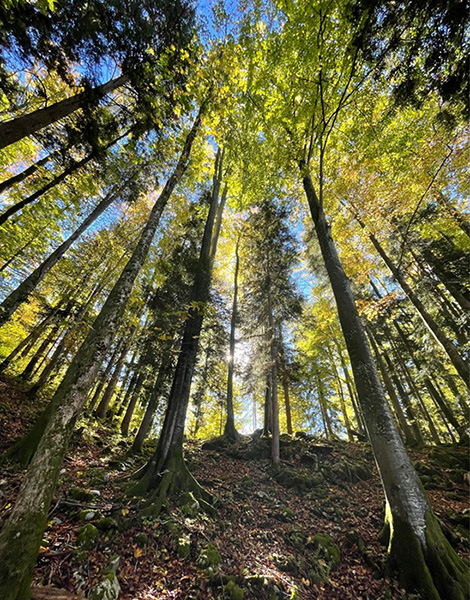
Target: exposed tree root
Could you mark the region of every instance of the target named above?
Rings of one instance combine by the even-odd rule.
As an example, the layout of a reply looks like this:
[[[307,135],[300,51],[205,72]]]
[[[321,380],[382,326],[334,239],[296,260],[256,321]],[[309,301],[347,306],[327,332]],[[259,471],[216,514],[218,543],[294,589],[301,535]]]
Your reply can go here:
[[[187,467],[181,454],[177,453],[167,460],[165,467],[160,473],[153,472],[152,465],[147,465],[133,476],[139,480],[127,491],[128,495],[137,496],[147,494],[147,501],[142,513],[156,517],[160,514],[164,505],[169,498],[176,498],[184,492],[191,492],[203,510],[212,516],[217,516],[217,512],[213,505],[213,497],[196,480]]]
[[[397,572],[400,583],[404,588],[410,591],[418,591],[427,600],[468,600],[470,597],[468,565],[457,555],[444,535],[439,522],[430,510],[426,516],[425,548],[409,525],[394,515],[392,523],[388,523],[384,532],[389,541],[389,564],[392,569]]]

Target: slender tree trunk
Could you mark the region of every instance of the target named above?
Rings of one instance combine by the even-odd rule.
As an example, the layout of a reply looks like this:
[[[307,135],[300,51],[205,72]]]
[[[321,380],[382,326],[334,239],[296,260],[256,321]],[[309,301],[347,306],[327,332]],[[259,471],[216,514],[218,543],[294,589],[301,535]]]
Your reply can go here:
[[[322,254],[336,301],[339,317],[349,354],[364,418],[371,444],[382,480],[386,501],[386,522],[389,527],[389,554],[391,562],[397,567],[402,585],[410,589],[417,588],[430,600],[441,600],[449,598],[456,600],[465,600],[468,594],[468,568],[455,552],[444,536],[437,520],[432,511],[400,437],[387,403],[357,309],[351,287],[340,260],[323,209],[323,204],[318,198],[310,174],[304,172],[305,165],[301,164],[303,183]]]
[[[469,366],[462,358],[451,341],[448,338],[425,308],[421,301],[407,283],[401,271],[397,268],[373,234],[369,233],[369,238],[379,254],[403,290],[410,300],[429,329],[448,356],[452,364],[464,381],[467,386],[470,387],[470,370]],[[365,230],[366,228],[362,221],[355,215],[358,222]]]
[[[146,380],[147,375],[145,369],[141,369],[143,370],[138,374],[137,378],[136,383],[132,391],[132,395],[130,397],[129,403],[127,406],[126,411],[120,426],[121,434],[126,437],[129,435],[129,430],[134,411],[142,389]]]
[[[271,457],[273,464],[279,464],[280,460],[280,438],[279,415],[278,390],[278,343],[275,330],[270,278],[268,278],[267,292],[269,328],[270,338],[270,350],[271,366],[270,370],[271,386],[272,422]],[[268,261],[268,269],[269,267],[269,259]]]
[[[468,291],[462,290],[461,286],[456,282],[454,273],[448,270],[444,262],[433,253],[431,249],[424,247],[421,251],[422,256],[431,267],[433,271],[440,281],[461,307],[464,310],[468,312],[470,309],[470,301],[468,298]]]
[[[163,388],[171,372],[172,363],[170,350],[168,349],[162,356],[162,361],[159,370],[156,382],[152,390],[151,395],[147,407],[130,451],[136,453],[140,452],[151,425],[161,397]]]
[[[7,321],[19,306],[26,301],[28,297],[31,293],[71,246],[96,220],[111,204],[115,199],[124,186],[120,186],[119,190],[110,192],[99,203],[90,214],[75,231],[16,288],[0,305],[0,326]],[[129,184],[128,180],[125,185]]]
[[[286,421],[287,432],[290,436],[293,434],[292,421],[290,400],[289,389],[289,380],[288,376],[287,371],[284,371],[282,380],[283,386],[284,398],[286,414]]]
[[[61,183],[70,175],[76,172],[93,160],[97,155],[96,151],[93,151],[80,160],[71,162],[63,171],[54,177],[40,188],[27,197],[8,208],[7,210],[0,214],[0,225],[4,224],[9,218],[44,195],[47,192]],[[129,131],[126,131],[117,138],[108,143],[103,149],[108,149],[121,139],[129,134]]]
[[[403,434],[405,442],[406,443],[411,446],[416,445],[417,441],[414,436],[412,431],[405,417],[398,398],[384,362],[376,342],[370,331],[366,328],[366,332],[369,333],[369,339],[372,347],[387,391],[389,396],[400,428]]]
[[[59,307],[54,308],[56,309],[51,309],[41,322],[30,332],[0,364],[0,372],[4,371],[8,368],[12,361],[26,355],[31,349],[49,325],[50,321],[56,313]]]
[[[444,398],[442,398],[429,377],[425,376],[423,380],[430,395],[437,404],[447,420],[454,427],[457,432],[460,432],[462,428],[454,413],[453,412],[446,402]],[[397,322],[394,322],[395,327],[399,333],[401,338],[404,342],[411,357],[419,372],[423,371],[421,361],[417,358],[416,354],[411,347],[407,338],[407,337]]]
[[[365,427],[363,418],[360,407],[358,404],[353,382],[350,375],[349,370],[344,359],[341,348],[337,340],[333,339],[335,344],[340,362],[344,375],[346,385],[353,409],[357,425],[357,434],[362,439],[365,435]]]
[[[56,337],[57,333],[61,327],[61,325],[59,321],[50,331],[24,369],[21,375],[26,381],[30,379],[36,366],[49,350],[51,345],[53,345]]]
[[[342,382],[337,369],[333,354],[329,348],[328,353],[330,359],[330,363],[334,372],[339,394],[342,413],[343,413],[344,422],[349,442],[354,442],[354,437],[353,435],[349,418],[347,411],[345,399]]]
[[[197,483],[189,472],[183,460],[183,439],[192,378],[197,356],[199,341],[203,320],[203,311],[198,307],[208,302],[213,262],[217,245],[213,240],[213,233],[222,175],[222,157],[219,149],[216,159],[210,205],[203,236],[197,273],[191,293],[191,308],[185,324],[180,353],[179,354],[162,429],[155,454],[149,462],[137,475],[142,478],[138,484],[139,488],[145,487],[155,490],[152,496],[154,514],[159,514],[163,503],[168,494],[180,489],[194,492],[202,502],[208,500],[209,496]]]
[[[113,374],[107,386],[99,405],[96,410],[96,416],[99,418],[105,418],[110,402],[115,390],[123,365],[125,359],[127,355],[129,348],[129,344],[125,344],[121,351],[120,355],[114,369]]]
[[[121,76],[96,87],[92,90],[86,90],[60,101],[22,116],[0,124],[0,149],[4,148],[18,141],[71,114],[81,108],[86,108],[90,104],[91,94],[95,102],[109,93],[110,93],[127,82],[127,76]]]
[[[38,169],[48,163],[52,159],[54,155],[47,155],[19,173],[5,180],[0,183],[0,194],[17,184],[20,183],[30,176],[34,174]]]
[[[78,351],[52,400],[51,415],[30,466],[10,517],[0,533],[0,561],[4,567],[0,574],[0,596],[5,600],[16,600],[25,595],[31,584],[32,572],[47,519],[47,515],[65,453],[78,415],[82,412],[89,388],[116,332],[134,283],[146,258],[163,210],[176,186],[187,168],[192,144],[200,125],[201,117],[199,113],[187,138],[181,155],[174,171],[165,185],[150,214],[149,218],[133,253],[105,303],[85,341]]]
[[[227,418],[224,430],[224,435],[232,442],[236,440],[238,436],[235,426],[234,410],[233,403],[233,386],[234,364],[235,343],[236,327],[238,315],[238,293],[239,257],[239,249],[240,235],[238,235],[235,252],[234,287],[232,309],[230,327],[229,350],[227,388],[226,404],[227,410]]]
[[[265,437],[269,437],[271,433],[272,427],[272,411],[271,404],[272,406],[271,397],[271,383],[269,375],[266,379],[265,391],[264,406],[264,412],[263,435]]]

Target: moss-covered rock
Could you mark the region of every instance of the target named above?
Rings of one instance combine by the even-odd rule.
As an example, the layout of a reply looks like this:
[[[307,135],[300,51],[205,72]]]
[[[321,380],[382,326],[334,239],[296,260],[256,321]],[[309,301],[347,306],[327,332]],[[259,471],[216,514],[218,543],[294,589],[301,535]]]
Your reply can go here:
[[[243,589],[236,585],[234,581],[230,581],[223,587],[225,596],[231,600],[243,600],[244,596],[244,592]]]
[[[114,570],[111,570],[105,577],[104,579],[91,589],[88,598],[90,600],[118,600],[120,592],[120,585],[118,579]]]
[[[97,528],[93,524],[89,523],[81,528],[77,536],[77,545],[81,548],[90,548],[97,537],[99,533]]]
[[[277,520],[284,522],[292,522],[296,520],[296,514],[288,507],[284,508],[281,512],[277,513],[274,515]]]
[[[294,489],[300,492],[303,492],[314,488],[317,486],[322,484],[323,480],[321,473],[308,474],[304,474],[288,468],[278,468],[274,471],[273,475],[275,479],[279,484],[288,489]]]
[[[212,544],[208,544],[203,548],[196,561],[196,566],[201,569],[210,569],[215,572],[216,568],[221,562],[221,557],[216,547]]]
[[[79,512],[78,516],[80,521],[89,521],[96,520],[101,518],[99,511],[91,509],[84,509]]]
[[[73,500],[80,502],[93,502],[95,499],[95,495],[90,492],[90,490],[84,489],[77,487],[71,487],[67,492],[67,497]]]
[[[176,552],[180,557],[185,559],[189,557],[190,553],[190,536],[182,536],[178,538],[178,539],[175,545]]]
[[[99,530],[106,531],[112,530],[118,528],[118,524],[116,520],[114,518],[110,517],[103,517],[97,521],[96,526]]]

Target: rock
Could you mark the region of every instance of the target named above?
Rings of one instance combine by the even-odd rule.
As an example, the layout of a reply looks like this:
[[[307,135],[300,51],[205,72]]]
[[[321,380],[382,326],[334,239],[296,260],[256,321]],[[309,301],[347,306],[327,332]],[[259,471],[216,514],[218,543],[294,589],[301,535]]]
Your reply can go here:
[[[113,529],[117,529],[118,528],[118,524],[116,520],[114,518],[110,517],[102,517],[96,524],[96,526],[99,530],[106,531]]]
[[[104,579],[91,589],[87,600],[118,600],[120,592],[120,585],[116,573],[117,567],[119,562],[119,558],[112,559],[108,565],[107,572]]]
[[[90,490],[90,494],[95,497],[99,497],[101,496],[101,492],[98,490]]]
[[[60,518],[56,517],[55,516],[52,520],[53,523],[57,525],[59,525],[63,523],[63,522]]]
[[[226,596],[231,600],[243,600],[244,596],[244,593],[243,589],[236,585],[234,581],[229,581],[227,585],[223,587]]]
[[[77,545],[83,548],[88,548],[92,546],[94,541],[98,535],[98,530],[93,524],[89,523],[81,528],[78,534],[77,539]]]
[[[79,512],[79,520],[82,521],[90,521],[95,520],[101,517],[100,513],[98,511],[91,509],[86,509]]]
[[[209,440],[205,442],[202,446],[203,451],[204,450],[222,450],[226,448],[228,444],[228,442],[226,438],[222,436],[221,437],[217,437]]]
[[[191,548],[190,537],[188,536],[183,536],[179,538],[178,539],[176,545],[176,550],[177,552],[180,557],[185,559],[189,557],[190,552]]]
[[[82,502],[92,502],[95,500],[95,496],[88,490],[76,487],[73,487],[68,490],[67,495],[70,499]]]
[[[110,474],[106,472],[107,473],[104,473],[103,477],[103,481],[104,483],[108,483],[110,480]]]
[[[298,491],[303,492],[316,487],[323,482],[323,477],[321,473],[317,473],[309,475],[299,473],[293,469],[283,468],[277,468],[274,473],[274,478],[279,484],[288,489],[295,489]]]
[[[330,572],[340,564],[341,557],[339,548],[330,535],[319,533],[312,537],[307,543],[305,547],[309,550],[314,561],[314,567],[308,573],[308,578],[314,583],[318,584],[328,581]]]
[[[221,557],[218,551],[214,545],[208,543],[201,552],[198,557],[196,561],[196,566],[201,569],[207,569],[213,567],[217,567],[221,561]]]

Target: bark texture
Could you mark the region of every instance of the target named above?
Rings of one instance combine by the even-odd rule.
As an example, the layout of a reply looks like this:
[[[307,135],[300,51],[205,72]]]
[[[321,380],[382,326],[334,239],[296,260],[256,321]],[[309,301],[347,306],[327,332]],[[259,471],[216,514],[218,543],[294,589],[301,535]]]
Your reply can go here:
[[[133,253],[110,294],[85,341],[78,351],[51,402],[51,415],[32,460],[11,515],[0,533],[0,561],[4,568],[0,572],[0,597],[5,600],[22,600],[30,589],[32,572],[47,519],[47,514],[62,463],[75,423],[85,404],[89,388],[96,375],[102,360],[117,330],[135,280],[146,258],[163,210],[171,194],[187,168],[192,144],[199,128],[201,117],[199,113],[187,138],[182,152],[175,169],[164,187],[151,212],[149,218]]]
[[[300,164],[304,188],[324,261],[335,297],[341,326],[350,358],[357,390],[369,438],[381,477],[387,505],[387,521],[390,526],[389,554],[391,562],[397,569],[402,585],[409,589],[417,589],[429,600],[463,600],[468,597],[468,568],[447,542],[432,511],[400,437],[387,403],[357,309],[351,287],[340,260],[320,201],[316,193],[310,174],[306,172],[304,164]]]

